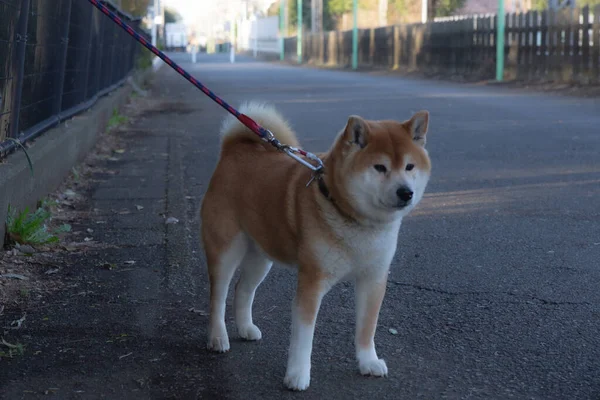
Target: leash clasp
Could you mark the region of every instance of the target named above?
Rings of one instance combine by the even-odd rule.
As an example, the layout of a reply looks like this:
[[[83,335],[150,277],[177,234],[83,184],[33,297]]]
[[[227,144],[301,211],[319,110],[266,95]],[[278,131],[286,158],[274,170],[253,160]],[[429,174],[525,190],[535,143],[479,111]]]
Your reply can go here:
[[[313,179],[310,180],[312,181],[317,174],[321,172],[324,166],[323,161],[318,157],[314,154],[295,147],[283,144],[279,141],[271,131],[265,129],[265,135],[263,139],[298,162],[310,169],[314,172]],[[303,157],[302,159],[301,155],[317,164],[315,165],[307,161]]]

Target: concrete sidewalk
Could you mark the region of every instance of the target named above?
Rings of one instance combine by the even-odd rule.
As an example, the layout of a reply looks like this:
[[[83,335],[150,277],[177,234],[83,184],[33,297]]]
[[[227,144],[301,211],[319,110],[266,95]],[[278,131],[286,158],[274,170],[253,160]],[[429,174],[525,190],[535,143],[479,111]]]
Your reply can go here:
[[[274,102],[300,133],[301,142],[310,151],[325,150],[350,113],[372,118],[407,118],[413,110],[430,109],[432,116],[429,145],[434,164],[432,182],[422,206],[404,223],[376,338],[379,351],[391,370],[388,379],[371,379],[358,376],[353,350],[354,314],[352,285],[340,284],[325,299],[316,328],[311,387],[300,397],[313,399],[520,398],[536,399],[595,398],[600,392],[597,372],[600,367],[600,294],[597,290],[600,234],[598,206],[600,174],[598,164],[600,112],[597,100],[550,97],[508,90],[277,66],[240,59],[240,64],[230,65],[225,57],[212,56],[185,67],[234,106],[253,97]],[[220,356],[205,351],[208,293],[204,259],[198,243],[198,208],[219,153],[218,129],[226,113],[172,71],[162,67],[149,98],[137,101],[130,125],[120,133],[123,151],[96,164],[83,201],[77,205],[74,229],[101,246],[70,254],[56,277],[62,287],[28,312],[25,326],[6,337],[27,344],[25,356],[0,361],[0,393],[4,399],[39,398],[46,392],[61,398],[160,399],[283,399],[299,397],[283,388],[295,276],[290,270],[275,267],[256,294],[255,319],[264,336],[258,343],[241,342],[229,323],[232,350]],[[18,315],[4,315],[5,322]]]

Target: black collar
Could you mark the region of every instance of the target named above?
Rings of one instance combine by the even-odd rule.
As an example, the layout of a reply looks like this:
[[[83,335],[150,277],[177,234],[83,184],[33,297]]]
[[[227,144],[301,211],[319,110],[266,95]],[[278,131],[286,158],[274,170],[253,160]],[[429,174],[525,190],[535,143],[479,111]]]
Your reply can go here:
[[[318,175],[316,178],[319,190],[326,199],[331,202],[331,203],[341,216],[350,221],[356,222],[355,218],[349,215],[342,210],[331,195],[331,194],[323,178],[323,174]]]
[[[326,199],[327,199],[333,203],[334,203],[333,197],[332,199],[329,189],[327,187],[322,175],[318,177],[317,176],[318,187],[320,191]]]

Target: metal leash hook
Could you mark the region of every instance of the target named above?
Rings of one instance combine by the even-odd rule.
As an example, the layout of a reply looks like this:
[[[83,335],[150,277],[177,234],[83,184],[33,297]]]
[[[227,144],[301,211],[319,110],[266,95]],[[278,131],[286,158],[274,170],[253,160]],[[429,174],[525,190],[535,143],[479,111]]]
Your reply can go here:
[[[310,169],[316,173],[322,170],[324,166],[323,162],[320,158],[315,155],[311,153],[295,147],[287,145],[281,143],[270,130],[265,129],[266,134],[262,139],[271,144],[279,150],[282,151],[292,158]],[[317,166],[313,165],[297,155],[297,153],[317,163]]]

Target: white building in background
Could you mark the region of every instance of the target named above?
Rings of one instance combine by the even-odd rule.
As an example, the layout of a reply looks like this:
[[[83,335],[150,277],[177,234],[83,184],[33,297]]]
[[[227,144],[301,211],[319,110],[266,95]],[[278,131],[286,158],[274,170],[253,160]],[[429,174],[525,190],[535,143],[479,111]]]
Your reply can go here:
[[[277,54],[280,50],[279,33],[279,16],[270,16],[272,17],[256,18],[252,17],[251,19],[240,21],[237,32],[236,45],[238,51],[251,51],[264,54],[265,53]]]
[[[165,45],[167,50],[176,50],[185,51],[188,45],[188,29],[186,24],[179,22],[175,23],[165,23]]]

